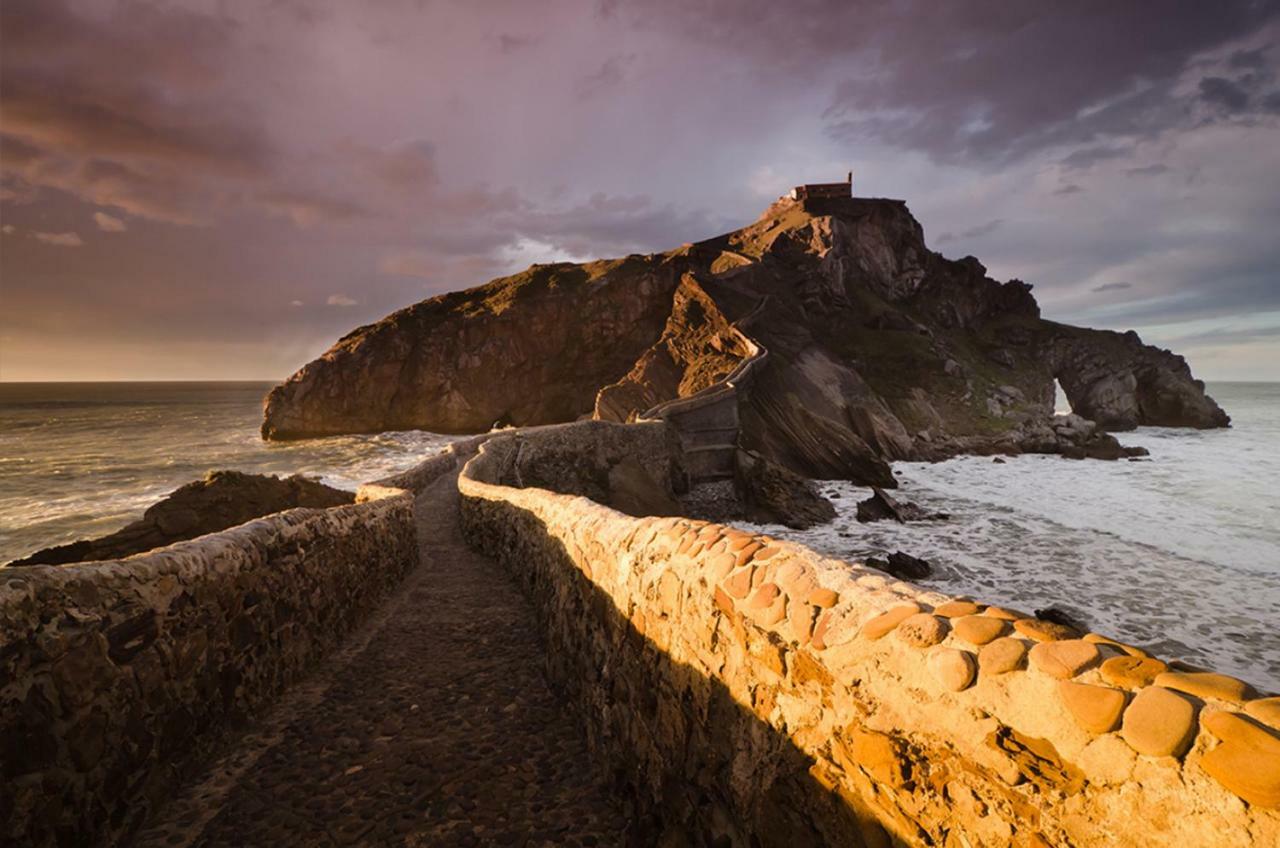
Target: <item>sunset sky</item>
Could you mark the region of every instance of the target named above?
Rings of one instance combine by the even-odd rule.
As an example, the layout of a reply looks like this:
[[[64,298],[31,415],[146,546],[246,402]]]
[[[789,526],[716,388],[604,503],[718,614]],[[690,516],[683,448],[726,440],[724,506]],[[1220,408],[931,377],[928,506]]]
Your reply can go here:
[[[662,250],[744,225],[795,182],[838,180],[852,167],[857,195],[905,198],[933,247],[950,257],[977,255],[995,278],[1031,281],[1047,318],[1139,332],[1147,340],[1182,352],[1206,379],[1280,379],[1280,2],[891,2],[432,0],[121,1],[2,0],[0,18],[0,380],[283,378],[350,329],[417,300],[540,262]]]

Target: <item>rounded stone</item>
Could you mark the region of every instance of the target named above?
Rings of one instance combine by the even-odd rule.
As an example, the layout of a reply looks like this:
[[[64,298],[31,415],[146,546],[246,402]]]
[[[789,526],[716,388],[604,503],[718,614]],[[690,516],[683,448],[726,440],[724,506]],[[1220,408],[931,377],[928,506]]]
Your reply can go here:
[[[1254,805],[1272,808],[1280,807],[1280,736],[1237,713],[1226,711],[1207,711],[1202,720],[1202,724],[1208,732],[1221,740],[1221,744],[1206,753],[1201,760],[1202,768],[1230,791]]]
[[[1116,689],[1064,680],[1059,683],[1059,691],[1065,705],[1079,726],[1090,733],[1098,734],[1110,732],[1119,724],[1127,700],[1124,692]]]
[[[739,566],[744,565],[753,559],[755,553],[764,546],[758,542],[753,542],[737,552],[736,561]]]
[[[1151,657],[1148,652],[1140,648],[1094,633],[1086,633],[1083,638],[1085,640],[1096,644],[1108,646],[1131,656],[1140,657]]]
[[[1060,640],[1078,639],[1079,635],[1075,629],[1068,626],[1044,620],[1023,618],[1014,622],[1014,628],[1020,634],[1038,642],[1046,642]]]
[[[930,647],[941,642],[946,635],[947,627],[941,619],[929,613],[920,612],[908,617],[897,628],[896,635],[902,642],[913,647],[922,648]]]
[[[1152,684],[1156,677],[1168,670],[1167,664],[1157,659],[1137,656],[1122,656],[1105,659],[1100,668],[1100,673],[1103,680],[1112,685],[1130,689],[1139,689]]]
[[[1252,693],[1252,689],[1247,683],[1235,678],[1211,672],[1186,672],[1168,671],[1155,677],[1155,685],[1184,692],[1202,698],[1212,698],[1239,703],[1245,701]]]
[[[980,609],[979,605],[969,600],[960,599],[956,599],[936,607],[933,612],[936,615],[948,618],[958,618],[973,615],[979,612]]]
[[[1017,669],[1022,663],[1027,651],[1027,646],[1024,641],[1013,637],[1000,637],[987,644],[979,651],[978,658],[979,667],[982,673],[994,675],[1002,674]]]
[[[722,580],[730,574],[736,566],[736,557],[728,553],[723,553],[712,557],[705,562],[708,575],[715,582]]]
[[[1009,621],[1013,621],[1025,618],[1025,615],[1017,611],[1002,607],[996,606],[987,606],[982,614],[989,617],[996,618]]]
[[[952,620],[952,627],[955,634],[959,639],[976,646],[984,645],[1007,633],[1008,625],[1005,620],[977,615],[967,615]]]
[[[1280,728],[1280,697],[1269,697],[1249,701],[1243,706],[1246,714],[1272,727]]]
[[[760,586],[751,596],[746,604],[747,608],[754,609],[762,609],[770,606],[781,596],[781,591],[777,584],[771,583],[767,583]]]
[[[861,629],[861,635],[873,640],[882,638],[897,627],[904,620],[920,611],[919,605],[913,602],[894,607],[876,616],[865,623]]]
[[[1096,645],[1078,639],[1037,643],[1030,649],[1029,658],[1031,665],[1050,676],[1060,679],[1070,679],[1100,660],[1100,653]]]
[[[724,581],[723,586],[730,595],[738,599],[745,599],[751,591],[753,577],[755,569],[749,566],[738,571]]]
[[[839,594],[833,590],[826,588],[819,588],[811,592],[805,602],[821,608],[829,608],[835,606],[839,599]]]
[[[961,691],[971,686],[976,676],[977,668],[973,655],[967,651],[946,647],[940,647],[931,652],[928,661],[929,668],[934,677],[943,688],[949,691]]]
[[[1138,753],[1150,756],[1180,756],[1187,750],[1195,736],[1196,724],[1196,708],[1188,699],[1173,691],[1159,686],[1150,686],[1140,691],[1124,713],[1121,732],[1123,738]]]

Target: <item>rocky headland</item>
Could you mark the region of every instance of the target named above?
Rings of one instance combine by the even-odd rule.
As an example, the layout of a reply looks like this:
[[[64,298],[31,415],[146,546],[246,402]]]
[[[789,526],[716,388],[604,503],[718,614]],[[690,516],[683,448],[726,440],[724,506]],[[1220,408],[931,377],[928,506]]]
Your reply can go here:
[[[1209,428],[1230,424],[1181,356],[1142,343],[1137,334],[1084,329],[1044,320],[1026,282],[993,280],[975,257],[951,260],[927,248],[921,226],[901,200],[854,198],[782,198],[743,229],[661,253],[579,264],[536,265],[521,273],[419,303],[350,333],[270,393],[265,402],[263,436],[273,440],[404,428],[456,433],[487,431],[493,424],[525,426],[581,419],[631,421],[670,401],[704,393],[752,357],[760,359],[741,402],[736,444],[799,474],[893,487],[892,460],[935,460],[962,453],[1042,452],[1111,459],[1127,455],[1108,432],[1149,425]],[[1053,418],[1054,380],[1060,383],[1076,415]]]
[[[147,509],[140,519],[111,534],[43,549],[21,559],[10,562],[8,566],[52,565],[118,559],[225,529],[259,517],[298,507],[326,508],[354,503],[355,493],[330,487],[299,475],[284,478],[221,470],[211,472],[203,479],[186,484]]]

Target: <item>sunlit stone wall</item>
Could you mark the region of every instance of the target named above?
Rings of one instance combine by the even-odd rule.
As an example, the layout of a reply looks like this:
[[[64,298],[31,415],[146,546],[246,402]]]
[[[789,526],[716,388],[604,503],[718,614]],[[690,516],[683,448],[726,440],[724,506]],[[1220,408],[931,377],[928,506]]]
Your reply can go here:
[[[507,485],[522,460],[515,439],[491,439],[460,477],[465,532],[472,545],[501,560],[531,596],[544,627],[550,676],[581,710],[591,745],[635,802],[634,817],[646,832],[726,844],[764,844],[1176,846],[1280,844],[1280,703],[1229,677],[1172,669],[1138,649],[1024,617],[1016,611],[933,594],[860,565],[826,559],[799,545],[682,518],[631,518],[581,496]]]

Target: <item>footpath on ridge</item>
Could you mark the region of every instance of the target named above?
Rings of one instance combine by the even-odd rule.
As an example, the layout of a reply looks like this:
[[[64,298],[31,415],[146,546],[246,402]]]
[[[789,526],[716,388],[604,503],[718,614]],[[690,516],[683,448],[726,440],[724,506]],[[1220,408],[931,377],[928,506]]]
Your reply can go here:
[[[528,601],[499,564],[468,549],[460,535],[455,474],[447,474],[419,495],[416,505],[421,560],[419,566],[368,622],[352,633],[344,647],[293,688],[194,785],[183,787],[135,842],[143,846],[337,846],[352,845],[465,846],[624,845],[624,815],[590,761],[583,734],[567,708],[544,680],[542,646]]]

